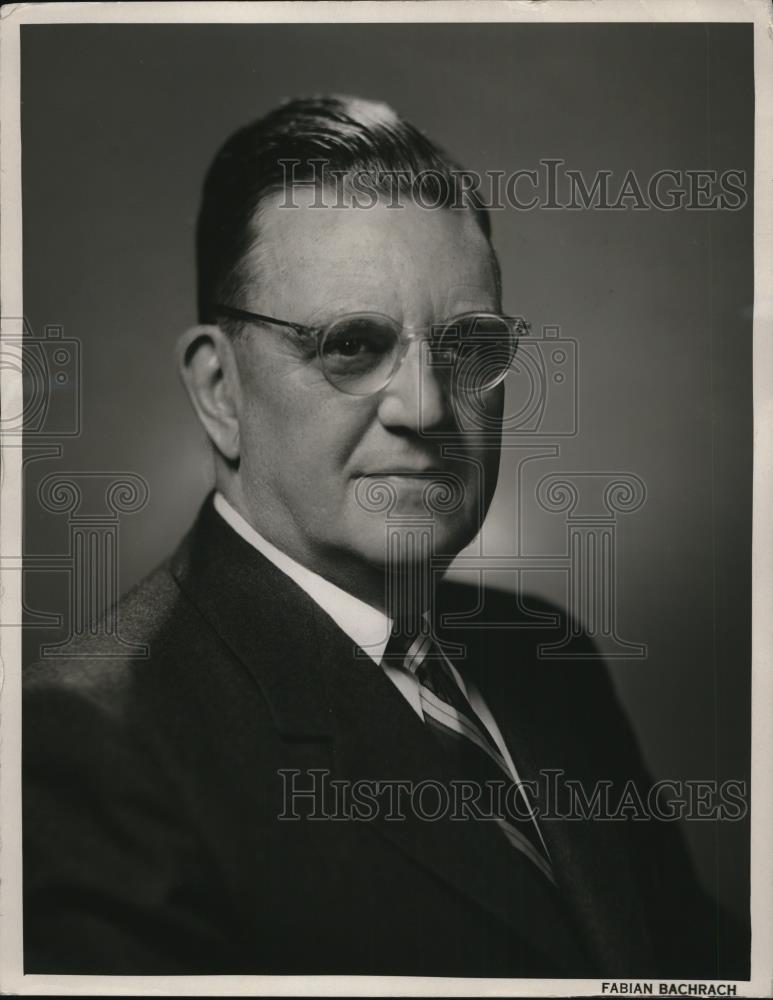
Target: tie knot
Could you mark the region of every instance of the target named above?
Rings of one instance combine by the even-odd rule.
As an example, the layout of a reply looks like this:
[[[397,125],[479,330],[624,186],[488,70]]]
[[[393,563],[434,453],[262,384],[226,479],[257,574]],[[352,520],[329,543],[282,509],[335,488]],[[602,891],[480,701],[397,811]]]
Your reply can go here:
[[[428,630],[417,633],[409,634],[395,627],[384,652],[384,661],[400,666],[411,673],[415,673],[422,664],[432,649],[433,643],[431,634]]]

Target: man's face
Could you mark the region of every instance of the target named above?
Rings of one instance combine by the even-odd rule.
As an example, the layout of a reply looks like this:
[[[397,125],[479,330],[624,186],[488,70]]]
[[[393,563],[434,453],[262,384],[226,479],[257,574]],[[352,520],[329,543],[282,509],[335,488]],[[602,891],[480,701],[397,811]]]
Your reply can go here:
[[[427,364],[426,341],[414,340],[389,385],[372,396],[349,396],[328,383],[316,355],[305,348],[292,331],[270,326],[248,326],[236,345],[242,388],[239,470],[243,500],[254,526],[287,553],[335,580],[346,565],[383,566],[386,559],[387,518],[408,526],[431,517],[434,553],[455,554],[477,534],[496,485],[499,460],[499,433],[504,391],[501,385],[483,395],[481,417],[457,419],[447,376]],[[347,312],[380,312],[406,326],[427,327],[470,311],[498,311],[495,271],[490,248],[469,211],[425,210],[410,203],[400,208],[310,208],[313,192],[298,192],[296,209],[280,208],[281,196],[266,201],[261,208],[259,245],[248,265],[257,280],[243,301],[246,309],[317,328]],[[430,481],[461,483],[460,503],[444,511],[430,511],[425,499]],[[373,509],[374,488],[383,482],[394,503],[388,512]],[[417,558],[406,552],[397,559]]]

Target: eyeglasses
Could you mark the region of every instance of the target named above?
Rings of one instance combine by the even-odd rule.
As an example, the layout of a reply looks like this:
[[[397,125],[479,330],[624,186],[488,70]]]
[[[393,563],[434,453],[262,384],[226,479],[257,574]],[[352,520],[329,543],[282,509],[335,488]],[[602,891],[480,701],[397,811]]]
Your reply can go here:
[[[529,331],[529,325],[521,318],[483,312],[466,313],[443,323],[427,327],[405,327],[389,316],[375,312],[344,314],[323,327],[312,327],[216,303],[213,308],[217,316],[258,325],[269,324],[291,329],[302,339],[315,346],[322,371],[330,384],[343,393],[356,396],[372,395],[386,387],[399,369],[411,343],[421,332],[432,331],[428,341],[430,365],[447,377],[454,391],[463,394],[478,394],[489,391],[504,381],[512,362],[519,337]]]

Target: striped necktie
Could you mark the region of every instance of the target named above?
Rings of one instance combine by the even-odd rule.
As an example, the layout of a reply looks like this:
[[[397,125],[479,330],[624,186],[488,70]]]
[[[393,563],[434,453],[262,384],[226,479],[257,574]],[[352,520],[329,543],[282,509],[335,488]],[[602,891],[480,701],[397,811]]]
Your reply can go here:
[[[480,783],[495,782],[501,787],[504,781],[506,789],[504,800],[508,803],[519,797],[518,810],[507,810],[507,815],[498,814],[497,822],[512,846],[521,852],[555,885],[549,854],[523,789],[518,786],[499,748],[460,688],[444,655],[428,633],[420,635],[412,640],[393,634],[384,656],[413,675],[418,683],[421,706],[426,723],[451,760],[452,766],[467,778]]]

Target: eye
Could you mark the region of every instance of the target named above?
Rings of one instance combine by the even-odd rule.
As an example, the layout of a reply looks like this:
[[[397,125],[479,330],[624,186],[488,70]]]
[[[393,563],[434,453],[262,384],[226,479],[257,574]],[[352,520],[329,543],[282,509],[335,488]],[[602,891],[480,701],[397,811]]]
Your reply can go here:
[[[368,347],[368,343],[365,337],[361,336],[342,336],[337,337],[334,342],[326,344],[326,353],[330,354],[336,353],[344,357],[353,357]]]
[[[394,350],[397,340],[395,332],[387,322],[371,317],[353,317],[338,322],[328,330],[321,347],[322,359],[325,364],[333,366],[350,364],[374,364],[391,355]]]

